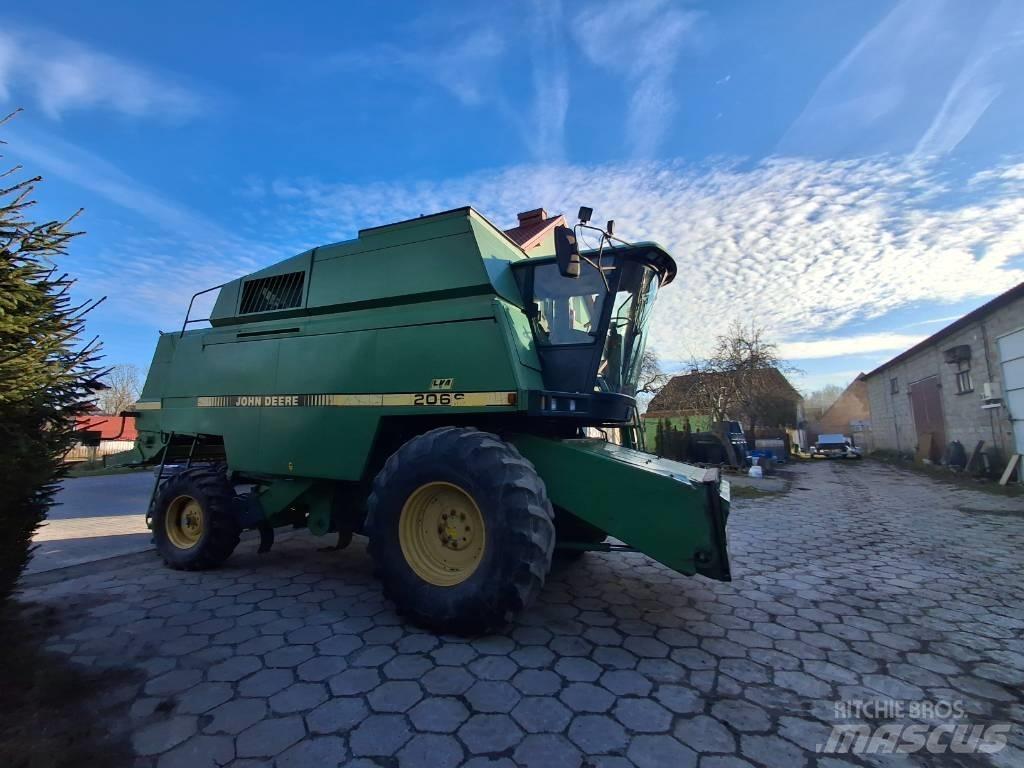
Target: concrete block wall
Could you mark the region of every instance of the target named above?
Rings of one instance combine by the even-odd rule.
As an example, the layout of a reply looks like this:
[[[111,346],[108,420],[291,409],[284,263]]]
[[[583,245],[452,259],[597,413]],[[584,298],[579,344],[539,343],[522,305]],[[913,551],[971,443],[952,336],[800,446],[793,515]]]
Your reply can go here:
[[[978,440],[984,440],[987,447],[996,445],[1004,457],[1024,447],[1015,447],[1010,420],[1005,406],[991,410],[982,409],[982,384],[987,381],[996,382],[1003,390],[1003,378],[996,341],[998,336],[1024,327],[1024,297],[996,309],[952,334],[946,335],[909,358],[888,366],[868,377],[867,386],[871,415],[872,441],[875,448],[913,452],[918,442],[909,394],[912,383],[934,375],[939,376],[941,401],[947,441],[959,440],[970,454]],[[956,383],[956,366],[945,362],[944,351],[959,345],[969,345],[971,349],[971,369],[974,391],[958,395]],[[891,378],[897,378],[899,392],[891,394]]]

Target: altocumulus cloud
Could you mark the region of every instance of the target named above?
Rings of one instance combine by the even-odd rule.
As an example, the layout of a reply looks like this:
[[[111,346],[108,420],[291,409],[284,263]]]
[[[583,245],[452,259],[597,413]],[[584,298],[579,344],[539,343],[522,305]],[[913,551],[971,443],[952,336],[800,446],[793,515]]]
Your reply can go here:
[[[884,333],[851,338],[848,323],[880,316],[913,303],[950,302],[990,296],[1024,280],[1024,166],[1008,164],[978,173],[966,184],[949,179],[938,167],[894,158],[878,157],[840,162],[778,157],[752,165],[740,163],[514,167],[445,181],[359,185],[308,180],[278,180],[272,184],[267,215],[313,237],[350,237],[359,228],[472,203],[502,226],[512,226],[515,212],[539,206],[571,214],[580,203],[595,206],[599,215],[617,219],[617,232],[631,240],[654,239],[668,246],[679,262],[679,278],[662,293],[652,328],[652,345],[663,358],[680,361],[703,353],[732,316],[756,316],[794,359],[888,350],[902,345],[911,337]]]
[[[193,116],[199,111],[200,101],[194,93],[162,76],[64,37],[42,30],[12,26],[0,22],[0,103],[24,93],[33,97],[43,113],[55,120],[70,109],[105,108],[135,117],[158,116],[180,119]]]

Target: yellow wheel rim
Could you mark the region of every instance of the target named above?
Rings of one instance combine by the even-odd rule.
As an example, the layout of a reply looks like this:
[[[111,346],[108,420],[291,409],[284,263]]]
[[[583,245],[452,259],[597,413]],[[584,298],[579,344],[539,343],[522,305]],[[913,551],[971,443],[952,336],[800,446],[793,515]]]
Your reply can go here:
[[[202,536],[204,528],[204,519],[202,509],[198,501],[191,496],[183,495],[172,500],[168,507],[165,517],[165,527],[168,538],[175,547],[181,549],[188,549],[194,546]]]
[[[431,584],[444,587],[456,586],[470,577],[482,561],[485,549],[486,535],[483,516],[471,495],[455,484],[440,481],[423,484],[409,496],[402,508],[399,523],[399,539],[405,560],[418,576]]]

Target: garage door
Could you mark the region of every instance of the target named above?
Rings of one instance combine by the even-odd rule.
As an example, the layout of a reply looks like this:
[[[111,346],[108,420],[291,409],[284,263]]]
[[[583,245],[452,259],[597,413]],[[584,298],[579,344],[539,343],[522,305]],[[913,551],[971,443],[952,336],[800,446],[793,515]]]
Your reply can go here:
[[[997,341],[1003,372],[1005,399],[1013,425],[1017,453],[1024,452],[1024,328],[1012,333],[999,337]]]

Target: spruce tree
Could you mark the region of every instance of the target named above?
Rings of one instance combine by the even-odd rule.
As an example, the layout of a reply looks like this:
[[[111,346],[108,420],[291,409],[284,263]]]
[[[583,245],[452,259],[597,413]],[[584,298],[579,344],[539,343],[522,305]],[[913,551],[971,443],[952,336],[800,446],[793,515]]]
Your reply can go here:
[[[81,233],[71,230],[72,219],[36,223],[28,216],[35,203],[33,196],[41,177],[24,178],[20,165],[0,171],[0,531],[0,603],[10,595],[29,558],[32,535],[47,514],[63,471],[62,458],[73,443],[76,418],[90,407],[96,391],[101,388],[97,363],[99,344],[95,339],[83,343],[85,316],[98,302],[75,303],[69,294],[74,281],[59,269],[55,261],[66,255],[69,243]],[[0,128],[11,118],[0,119]]]

